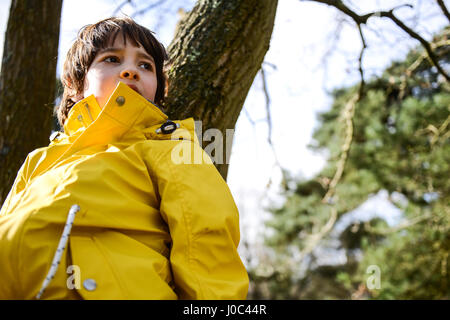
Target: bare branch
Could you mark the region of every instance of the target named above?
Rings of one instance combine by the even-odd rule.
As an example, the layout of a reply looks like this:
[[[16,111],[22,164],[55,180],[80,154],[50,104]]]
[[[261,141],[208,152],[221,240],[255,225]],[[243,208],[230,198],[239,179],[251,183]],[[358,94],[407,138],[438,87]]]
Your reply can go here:
[[[319,232],[308,235],[306,242],[306,247],[302,250],[301,255],[302,259],[306,255],[312,252],[319,243],[329,232],[333,228],[338,216],[337,210],[334,205],[333,197],[336,191],[336,186],[342,177],[352,141],[353,137],[353,119],[357,103],[362,99],[364,90],[364,77],[361,66],[363,53],[366,47],[364,38],[361,32],[361,35],[363,44],[359,60],[360,64],[361,79],[358,91],[347,103],[343,111],[343,116],[346,123],[346,134],[344,143],[341,149],[341,154],[337,166],[336,172],[332,180],[328,185],[328,189],[321,202],[332,205],[330,208],[331,212],[330,217],[326,224],[319,230]]]
[[[360,89],[347,103],[343,111],[343,116],[346,123],[346,134],[344,143],[341,149],[341,154],[339,160],[337,164],[337,169],[334,176],[329,185],[326,193],[322,200],[323,203],[332,203],[332,198],[334,195],[336,186],[342,176],[350,148],[353,136],[353,118],[355,110],[355,106],[360,99]]]
[[[346,125],[345,140],[343,145],[341,148],[341,154],[339,159],[334,177],[328,185],[328,189],[322,200],[323,203],[334,204],[333,197],[336,191],[336,187],[343,174],[353,137],[353,119],[357,103],[363,98],[365,85],[364,74],[362,63],[364,52],[367,47],[364,35],[361,28],[361,24],[357,24],[361,39],[362,45],[358,61],[359,61],[360,84],[357,92],[347,103],[343,111],[343,115]],[[337,210],[334,205],[330,207],[331,212],[329,220],[325,224],[318,232],[308,235],[305,248],[302,250],[301,255],[302,259],[306,255],[312,252],[319,243],[329,232],[333,228],[338,216]]]
[[[409,220],[408,220],[403,223],[391,228],[380,230],[374,228],[367,222],[364,223],[364,229],[368,232],[373,234],[384,235],[397,232],[404,229],[408,228],[416,224],[431,218],[434,216],[431,214],[425,214],[427,215],[418,216]]]
[[[434,66],[438,69],[439,73],[440,73],[445,77],[447,81],[450,81],[450,77],[440,65],[439,66],[438,60],[433,51],[429,42],[424,39],[418,34],[414,31],[408,27],[400,20],[394,15],[392,11],[388,11],[390,12],[381,12],[381,16],[390,18],[393,21],[402,29],[412,37],[420,42],[425,49]]]
[[[335,192],[336,186],[342,176],[352,141],[353,135],[353,119],[355,111],[356,105],[363,97],[364,93],[365,82],[364,77],[364,71],[362,65],[362,61],[365,49],[367,48],[366,42],[360,24],[357,24],[362,43],[362,46],[358,60],[359,64],[360,82],[357,94],[354,95],[347,103],[343,111],[343,116],[346,123],[346,134],[344,143],[341,149],[341,155],[337,165],[337,169],[335,174],[328,187],[327,193],[325,195],[321,201],[325,203],[330,203]]]
[[[342,148],[341,156],[337,166],[337,170],[333,179],[329,185],[329,188],[326,194],[322,200],[322,202],[330,204],[330,216],[328,220],[318,232],[308,235],[305,242],[306,243],[305,248],[301,251],[300,255],[302,259],[313,251],[324,237],[331,231],[337,221],[338,215],[337,209],[335,207],[332,198],[335,192],[335,188],[343,173],[351,142],[353,134],[353,126],[351,120],[353,118],[354,108],[357,102],[359,95],[359,91],[346,105],[345,115],[347,118],[347,130],[346,140]]]
[[[263,66],[266,65],[270,67],[275,70],[277,70],[277,66],[275,64],[265,61],[262,63]]]
[[[418,135],[427,134],[431,135],[430,141],[431,147],[433,147],[437,141],[438,142],[441,138],[444,142],[445,140],[446,135],[448,135],[450,131],[447,130],[448,125],[449,127],[450,121],[450,116],[448,116],[444,122],[443,122],[439,128],[431,124],[429,124],[426,128],[418,130],[415,134]]]
[[[422,62],[427,56],[426,52],[423,52],[416,61],[407,68],[406,72],[405,72],[407,76],[410,76],[413,72]],[[450,40],[446,40],[446,39],[441,41],[432,43],[431,46],[434,49],[444,46],[449,46],[450,44]]]
[[[256,124],[256,123],[251,117],[247,110],[245,109],[247,108],[243,108],[244,113],[249,121],[254,128]]]
[[[362,15],[360,15],[356,13],[343,3],[342,0],[307,0],[326,4],[334,7],[341,11],[352,18],[355,22],[357,24],[366,24],[368,19],[373,16],[382,16],[382,13],[391,12],[400,8],[405,7],[413,8],[413,6],[409,4],[405,4],[401,5],[395,7],[389,11],[377,11],[369,13]]]
[[[449,21],[450,21],[450,14],[445,5],[443,1],[444,0],[437,0],[437,2],[443,12]]]
[[[151,4],[138,11],[133,13],[132,17],[135,18],[135,17],[143,14],[150,10],[159,6],[165,2],[167,1],[165,0],[161,0],[159,1]]]
[[[362,24],[366,24],[369,18],[373,16],[384,17],[388,18],[391,20],[399,27],[410,36],[415,39],[419,41],[425,49],[429,57],[433,64],[444,77],[448,81],[450,81],[450,77],[440,65],[439,66],[438,60],[433,51],[430,45],[431,44],[413,30],[407,26],[399,19],[394,15],[394,10],[398,9],[402,7],[408,7],[413,8],[413,6],[409,4],[405,4],[394,8],[388,11],[377,11],[369,13],[362,15],[357,14],[349,8],[340,0],[308,0],[312,1],[326,4],[332,6],[341,11],[352,18],[358,26]]]
[[[270,96],[268,91],[265,72],[263,67],[261,67],[260,71],[262,79],[263,88],[264,96],[265,94],[266,105],[266,109],[268,128],[268,142],[272,150],[275,160],[276,166],[279,167],[281,172],[283,181],[282,182],[283,186],[286,183],[287,179],[285,175],[285,172],[282,167],[278,159],[272,140],[272,123],[270,107]],[[269,187],[271,184],[271,178],[267,185]]]
[[[360,35],[362,43],[362,47],[360,53],[358,61],[359,61],[360,84],[359,89],[359,94],[358,101],[362,99],[365,84],[364,75],[364,71],[362,67],[362,61],[364,53],[364,52],[367,47],[363,32],[362,31],[361,25],[358,25],[358,28]]]
[[[318,232],[308,236],[306,240],[306,244],[304,248],[300,253],[300,259],[298,260],[303,260],[304,257],[308,254],[312,252],[317,246],[322,238],[327,234],[328,234],[335,224],[337,219],[337,210],[333,207],[331,207],[331,212],[329,220],[327,222]]]
[[[266,109],[268,128],[268,141],[272,146],[272,124],[270,106],[270,102],[271,104],[270,98],[267,87],[267,83],[264,69],[262,66],[260,70],[262,81],[263,87],[263,91],[265,96],[266,104]]]
[[[133,4],[132,0],[126,0],[124,1],[116,8],[112,14],[112,16],[116,16],[118,13],[122,8],[124,6],[127,4],[129,4],[133,5]]]
[[[337,51],[337,45],[341,37],[342,32],[344,24],[346,22],[346,16],[340,13],[336,18],[337,23],[335,27],[333,28],[334,30],[332,37],[328,36],[325,42],[328,43],[328,47],[325,51],[320,60],[319,64],[317,65],[317,69],[322,68],[323,72],[324,79],[328,78],[328,62],[330,57],[333,53]],[[326,80],[322,84],[324,91],[327,91],[326,86]]]

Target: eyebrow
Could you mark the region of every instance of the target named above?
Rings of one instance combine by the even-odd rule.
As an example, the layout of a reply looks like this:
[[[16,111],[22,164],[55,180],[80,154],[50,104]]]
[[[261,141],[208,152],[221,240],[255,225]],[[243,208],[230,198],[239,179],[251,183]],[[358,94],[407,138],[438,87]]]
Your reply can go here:
[[[109,48],[105,48],[99,51],[98,54],[101,54],[111,52],[116,52],[123,51],[123,49],[121,48],[107,47]],[[143,58],[151,60],[154,64],[155,63],[154,58],[150,55],[146,53],[142,52],[138,52],[137,56],[140,58]]]

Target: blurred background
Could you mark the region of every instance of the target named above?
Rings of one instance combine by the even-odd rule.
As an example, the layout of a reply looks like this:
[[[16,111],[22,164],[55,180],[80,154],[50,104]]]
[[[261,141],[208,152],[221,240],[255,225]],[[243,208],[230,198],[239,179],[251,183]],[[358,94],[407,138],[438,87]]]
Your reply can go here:
[[[236,125],[227,181],[240,212],[241,236],[239,252],[252,279],[248,299],[450,299],[449,253],[450,249],[449,167],[450,159],[450,99],[448,78],[450,53],[448,1],[429,0],[339,1],[360,17],[368,13],[392,11],[413,34],[406,32],[392,19],[375,14],[359,25],[351,15],[324,1],[279,0],[269,50],[250,90]],[[193,0],[132,1],[80,0],[63,0],[57,68],[59,78],[66,54],[81,27],[113,15],[128,15],[153,31],[166,47],[171,43],[178,23],[196,4]],[[2,52],[11,1],[1,0],[0,5],[0,57]],[[424,43],[428,44],[435,60],[430,58]]]

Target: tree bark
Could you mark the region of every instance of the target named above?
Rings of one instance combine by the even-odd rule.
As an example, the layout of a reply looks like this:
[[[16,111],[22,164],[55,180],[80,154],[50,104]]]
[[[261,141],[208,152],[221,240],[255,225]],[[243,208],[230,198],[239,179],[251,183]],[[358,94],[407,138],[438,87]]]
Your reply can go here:
[[[13,0],[11,4],[5,40],[0,82],[0,205],[3,203],[13,183],[18,170],[29,152],[40,146],[47,145],[52,126],[52,115],[55,96],[55,82],[62,0],[44,0],[40,1],[26,0]]]
[[[224,163],[215,163],[222,176],[226,179],[228,168],[227,160],[231,148],[227,151],[226,144],[231,145],[230,141],[226,141],[226,129],[234,129],[237,120],[248,92],[268,50],[273,27],[277,4],[277,0],[200,0],[181,22],[174,39],[169,47],[169,53],[171,64],[169,71],[169,90],[164,109],[171,119],[181,119],[189,117],[202,121],[202,129],[198,131],[199,135],[210,128],[216,128],[222,132],[224,139],[223,147]],[[210,142],[205,141],[203,147]]]

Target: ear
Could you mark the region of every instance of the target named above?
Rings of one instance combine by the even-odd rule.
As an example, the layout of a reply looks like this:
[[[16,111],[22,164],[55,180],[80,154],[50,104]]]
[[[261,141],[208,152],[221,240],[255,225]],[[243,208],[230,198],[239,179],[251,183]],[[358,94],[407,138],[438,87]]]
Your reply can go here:
[[[70,100],[71,100],[75,103],[85,98],[83,92],[77,92],[75,89],[74,90],[70,81],[66,80],[67,86],[66,85],[69,94]]]
[[[80,101],[80,100],[84,99],[84,94],[82,93],[78,93],[72,97],[72,100],[76,102]]]
[[[167,76],[165,80],[164,96],[165,97],[167,97],[169,88],[169,84]]]
[[[73,90],[69,89],[69,94],[68,98],[74,103],[76,103],[83,99],[84,99],[83,93],[75,93],[75,90],[71,91]]]

